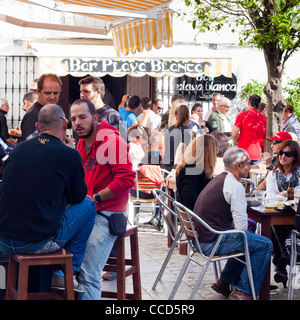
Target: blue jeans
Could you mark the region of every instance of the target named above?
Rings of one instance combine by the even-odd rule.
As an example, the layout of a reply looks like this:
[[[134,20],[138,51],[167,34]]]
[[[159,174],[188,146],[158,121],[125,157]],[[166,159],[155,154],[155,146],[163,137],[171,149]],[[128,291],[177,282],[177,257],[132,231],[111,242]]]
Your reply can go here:
[[[58,249],[62,247],[73,254],[72,264],[73,262],[73,271],[78,272],[82,263],[84,256],[88,239],[94,225],[96,213],[96,205],[92,200],[85,198],[80,204],[66,206],[67,208],[55,235],[49,239],[36,243],[22,241],[18,241],[1,237],[0,238],[0,250],[9,255],[21,253],[26,254],[44,254],[57,251]]]
[[[248,244],[254,284],[256,295],[259,294],[270,259],[272,248],[272,241],[265,237],[253,233],[247,232]],[[221,274],[221,280],[229,284],[235,285],[237,290],[241,291],[251,296],[251,292],[246,265],[232,258],[228,260]],[[224,255],[240,251],[244,251],[244,243],[242,234],[231,234],[223,236],[219,249],[216,254],[220,255]],[[199,243],[205,255],[209,255],[215,243]]]
[[[113,246],[118,236],[110,234],[108,219],[102,216],[97,214],[94,227],[88,241],[85,256],[80,271],[78,280],[85,292],[79,293],[78,300],[101,300],[101,274],[113,247]],[[127,212],[100,211],[108,216],[114,213],[123,214],[127,216]]]

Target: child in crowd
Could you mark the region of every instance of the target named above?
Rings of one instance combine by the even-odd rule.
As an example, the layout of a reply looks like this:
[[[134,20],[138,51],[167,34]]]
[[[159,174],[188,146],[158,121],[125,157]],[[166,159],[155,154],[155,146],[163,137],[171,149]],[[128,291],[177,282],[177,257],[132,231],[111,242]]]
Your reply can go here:
[[[129,143],[129,153],[132,163],[134,171],[135,170],[141,162],[141,161],[145,155],[145,152],[142,146],[144,139],[147,134],[144,127],[137,125],[136,126],[132,126],[128,131]]]

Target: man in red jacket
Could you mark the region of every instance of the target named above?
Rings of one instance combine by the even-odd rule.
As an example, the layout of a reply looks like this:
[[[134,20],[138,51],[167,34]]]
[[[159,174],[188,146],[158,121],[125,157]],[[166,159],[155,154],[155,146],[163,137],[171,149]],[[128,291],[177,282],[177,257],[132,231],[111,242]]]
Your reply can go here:
[[[80,139],[78,143],[77,148],[82,158],[85,172],[85,179],[88,189],[88,195],[93,199],[97,206],[97,214],[94,228],[89,238],[85,256],[81,267],[79,281],[85,291],[78,296],[80,300],[101,300],[101,274],[105,265],[117,236],[111,233],[109,226],[109,217],[113,215],[117,218],[121,218],[126,229],[127,217],[126,209],[129,196],[129,190],[134,186],[135,176],[128,154],[129,149],[125,141],[121,138],[117,129],[104,121],[100,125],[98,122],[98,116],[94,106],[89,100],[81,99],[74,102],[71,108],[71,120],[73,129],[78,135]]]

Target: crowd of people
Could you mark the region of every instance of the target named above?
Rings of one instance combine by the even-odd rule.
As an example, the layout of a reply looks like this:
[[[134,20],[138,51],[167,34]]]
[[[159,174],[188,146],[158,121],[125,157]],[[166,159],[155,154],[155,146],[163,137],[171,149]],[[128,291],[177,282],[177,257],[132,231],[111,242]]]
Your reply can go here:
[[[288,257],[285,242],[293,226],[277,226],[273,228],[273,239],[268,239],[255,233],[255,222],[247,219],[247,205],[245,189],[239,180],[249,177],[250,167],[265,161],[269,172],[257,189],[265,189],[267,194],[285,195],[290,179],[294,187],[298,186],[300,158],[299,137],[300,125],[292,105],[287,104],[283,119],[283,131],[272,137],[266,137],[266,106],[256,94],[250,96],[247,110],[237,114],[233,124],[227,113],[232,108],[230,100],[219,93],[214,93],[212,97],[212,107],[204,116],[202,103],[195,103],[190,110],[188,103],[181,94],[173,94],[170,108],[164,112],[163,100],[124,94],[117,110],[105,103],[105,85],[100,78],[89,76],[80,81],[80,98],[72,103],[70,109],[70,119],[66,119],[64,112],[58,103],[62,87],[61,79],[56,74],[43,74],[35,83],[36,87],[24,95],[24,116],[21,123],[22,138],[20,144],[9,135],[6,119],[9,108],[7,99],[0,99],[0,146],[8,159],[3,164],[0,198],[0,249],[4,254],[53,252],[62,246],[73,254],[74,287],[82,300],[101,300],[101,278],[105,264],[109,256],[115,256],[115,240],[120,233],[109,226],[112,216],[122,230],[126,230],[129,195],[136,195],[135,185],[136,173],[142,166],[157,166],[175,175],[178,200],[217,230],[241,229],[247,232],[256,295],[258,295],[266,272],[272,251],[276,268],[275,281],[286,285]],[[251,300],[248,275],[242,263],[229,260],[216,283],[212,287],[216,292],[237,300]],[[195,223],[202,251],[209,254],[217,239],[199,224]],[[238,236],[222,238],[218,255],[242,250],[242,238]],[[54,270],[51,284],[53,288],[64,289],[63,270]],[[159,231],[162,227],[161,214],[158,208],[153,218],[153,224]],[[267,140],[271,142],[272,155],[265,152]],[[66,131],[71,125],[74,138],[67,138]],[[104,279],[115,280],[117,275],[107,275]],[[23,192],[16,192],[15,185]],[[146,193],[147,198],[154,196]],[[236,288],[232,291],[230,285]]]

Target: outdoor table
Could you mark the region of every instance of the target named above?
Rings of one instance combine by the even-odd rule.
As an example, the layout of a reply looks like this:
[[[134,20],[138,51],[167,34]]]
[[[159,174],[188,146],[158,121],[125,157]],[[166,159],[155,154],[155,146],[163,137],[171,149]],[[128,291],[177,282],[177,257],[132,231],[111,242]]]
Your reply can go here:
[[[266,237],[272,240],[272,231],[271,227],[274,225],[294,225],[295,213],[293,210],[287,211],[277,210],[271,211],[267,211],[258,207],[247,207],[248,218],[249,218],[261,224],[261,235]],[[271,273],[270,271],[271,267],[271,263],[269,261],[269,265],[260,291],[259,298],[261,300],[270,300],[270,277]]]
[[[174,192],[176,192],[176,179],[174,178],[170,178],[166,179],[168,187],[168,194],[172,197],[174,198]],[[179,253],[182,255],[187,255],[187,244],[180,244],[179,247]],[[171,247],[173,241],[169,233],[168,234],[168,247]],[[174,210],[174,208],[173,204],[169,199],[168,203],[169,207],[173,210]]]

